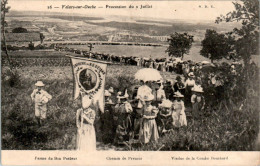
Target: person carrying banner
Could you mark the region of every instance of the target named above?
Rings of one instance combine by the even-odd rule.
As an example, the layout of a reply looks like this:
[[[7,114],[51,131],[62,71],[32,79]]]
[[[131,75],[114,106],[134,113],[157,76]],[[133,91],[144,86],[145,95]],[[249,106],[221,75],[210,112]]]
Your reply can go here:
[[[95,151],[96,149],[96,137],[94,125],[95,117],[96,115],[94,106],[92,105],[93,101],[93,100],[89,99],[91,100],[85,100],[84,104],[83,102],[82,104],[82,108],[78,109],[76,115],[76,124],[78,129],[77,134],[77,150],[82,151],[88,152]]]
[[[35,85],[37,88],[33,90],[32,95],[31,93],[31,98],[32,100],[35,104],[35,116],[37,121],[40,126],[46,118],[47,110],[47,104],[52,98],[52,96],[44,90],[43,89],[44,85],[45,86],[42,81],[37,81],[37,83]]]

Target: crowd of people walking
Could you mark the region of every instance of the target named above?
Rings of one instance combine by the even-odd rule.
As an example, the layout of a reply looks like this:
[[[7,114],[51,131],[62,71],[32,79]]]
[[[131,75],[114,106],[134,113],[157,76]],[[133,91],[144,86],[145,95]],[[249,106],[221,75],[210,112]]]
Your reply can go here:
[[[215,72],[208,74],[204,73],[205,68],[215,68],[220,64],[214,64],[207,61],[198,62],[194,62],[190,60],[184,61],[178,58],[162,58],[158,59],[120,56],[105,54],[94,53],[60,46],[54,47],[58,51],[72,52],[88,58],[90,58],[122,64],[139,66],[145,68],[160,71],[171,72],[177,74],[176,80],[172,81],[168,80],[149,80],[139,79],[139,84],[132,90],[126,88],[122,91],[116,92],[113,87],[111,87],[105,91],[105,112],[99,116],[101,122],[100,129],[103,143],[124,144],[132,140],[135,140],[142,144],[146,144],[150,142],[155,142],[166,133],[179,129],[188,125],[192,125],[195,121],[201,119],[205,106],[206,101],[204,95],[204,91],[202,85],[202,80],[208,80],[207,84],[213,87],[218,87],[223,86],[223,78]],[[231,74],[237,75],[241,64],[237,63],[227,64]]]
[[[127,88],[122,92],[115,92],[113,87],[111,87],[105,91],[105,112],[101,117],[102,129],[106,134],[103,135],[104,141],[109,143],[122,144],[132,139],[138,140],[143,143],[147,143],[153,141],[157,141],[159,137],[172,130],[187,126],[187,120],[186,113],[189,106],[189,112],[191,117],[194,118],[198,117],[204,106],[205,102],[203,95],[203,88],[194,82],[194,76],[191,72],[188,79],[185,82],[182,77],[178,76],[174,84],[172,84],[166,81],[145,81],[141,80],[139,86],[138,84],[130,94]]]

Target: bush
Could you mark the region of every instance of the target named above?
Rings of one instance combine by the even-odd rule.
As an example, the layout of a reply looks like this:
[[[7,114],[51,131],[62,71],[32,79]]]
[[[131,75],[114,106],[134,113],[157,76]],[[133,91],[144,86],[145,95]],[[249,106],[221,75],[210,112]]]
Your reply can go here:
[[[17,68],[16,70],[15,68],[13,69],[7,68],[6,70],[2,70],[2,84],[5,85],[9,86],[10,87],[19,87],[20,85],[21,78],[19,73]]]
[[[12,31],[12,33],[27,33],[28,32],[27,29],[20,27],[16,27],[18,28],[14,28]]]

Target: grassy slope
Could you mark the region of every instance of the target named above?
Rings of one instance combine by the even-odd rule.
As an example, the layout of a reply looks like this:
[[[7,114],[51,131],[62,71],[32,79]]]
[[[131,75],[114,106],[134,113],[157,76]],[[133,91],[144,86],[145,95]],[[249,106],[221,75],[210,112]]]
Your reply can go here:
[[[73,89],[73,85],[72,72],[70,67],[25,67],[18,69],[21,80],[19,86],[12,88],[3,82],[2,85],[2,103],[1,107],[2,113],[2,148],[5,149],[75,149],[76,137],[76,132],[75,115],[76,111],[80,106],[79,100],[73,101],[72,97]],[[53,96],[53,98],[48,105],[48,116],[47,123],[43,126],[39,128],[33,119],[34,115],[34,106],[30,98],[30,94],[33,92],[34,84],[39,79],[46,83],[45,89]],[[138,68],[133,66],[123,66],[113,65],[107,68],[106,87],[114,86],[116,90],[122,90],[130,84],[134,84],[133,77]],[[168,73],[162,73],[163,77],[174,78],[175,76]],[[2,76],[4,76],[6,72],[6,68],[2,68]]]

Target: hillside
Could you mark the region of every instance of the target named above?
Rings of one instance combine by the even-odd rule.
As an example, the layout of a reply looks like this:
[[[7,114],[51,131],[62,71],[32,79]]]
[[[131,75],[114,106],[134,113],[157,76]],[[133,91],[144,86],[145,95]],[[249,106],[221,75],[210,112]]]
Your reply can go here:
[[[206,21],[200,22],[192,20],[179,20],[161,19],[141,18],[118,16],[88,16],[72,14],[72,15],[61,13],[33,12],[23,12],[13,11],[8,14],[6,19],[8,23],[7,31],[9,32],[14,28],[19,27],[23,27],[27,29],[31,32],[41,32],[46,36],[45,40],[88,40],[117,41],[122,41],[129,42],[127,41],[146,42],[165,42],[170,34],[176,32],[187,32],[193,35],[196,42],[200,42],[204,37],[206,29],[214,29],[221,32],[225,32],[229,31],[238,25],[237,23],[233,23],[229,24],[223,23],[220,25],[213,22]]]

